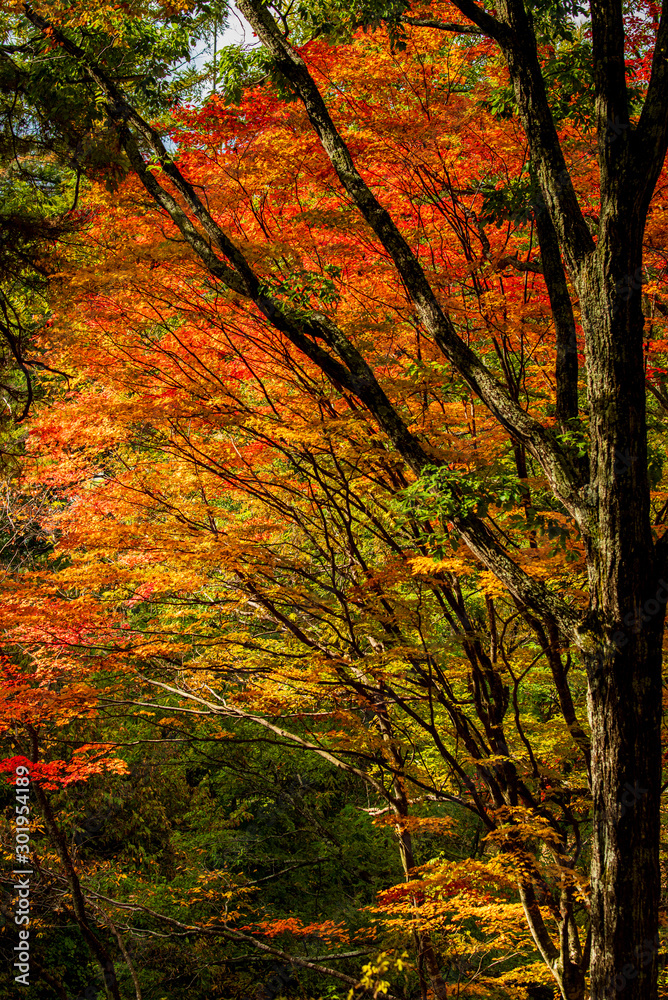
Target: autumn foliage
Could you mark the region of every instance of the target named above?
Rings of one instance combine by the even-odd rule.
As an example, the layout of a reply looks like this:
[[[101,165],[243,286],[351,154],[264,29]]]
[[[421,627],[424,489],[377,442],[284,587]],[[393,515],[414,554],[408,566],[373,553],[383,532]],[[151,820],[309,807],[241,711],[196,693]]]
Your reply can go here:
[[[90,219],[75,260],[60,279],[40,346],[60,375],[44,373],[48,399],[31,418],[18,490],[43,504],[40,521],[50,553],[4,580],[1,724],[16,743],[1,767],[9,774],[17,760],[31,764],[32,780],[56,797],[73,783],[120,782],[131,769],[129,720],[166,739],[232,745],[235,740],[266,739],[297,765],[312,759],[366,792],[357,812],[377,837],[389,831],[404,872],[366,904],[361,927],[324,913],[311,921],[264,905],[250,874],[195,872],[187,889],[190,932],[238,943],[247,939],[305,958],[299,944],[317,935],[320,953],[357,950],[382,959],[355,958],[341,990],[416,983],[425,996],[519,996],[553,981],[530,932],[539,922],[556,943],[566,933],[575,962],[588,950],[591,809],[585,668],[540,621],[518,604],[458,536],[440,483],[457,482],[462,507],[490,520],[524,571],[584,608],[586,575],[583,543],[536,464],[493,418],[424,333],[389,256],[346,196],[301,107],[268,83],[248,91],[237,106],[214,94],[203,106],[176,106],[169,128],[176,163],[262,278],[266,291],[295,311],[331,316],[363,354],[389,400],[435,461],[420,478],[399,461],[370,415],[239,296],[215,283],[132,174],[116,192],[97,185],[85,193]],[[559,426],[555,412],[555,333],[536,234],[536,201],[523,132],[501,103],[508,74],[488,40],[408,27],[404,45],[392,45],[384,31],[358,32],[348,44],[312,40],[301,51],[368,186],[390,210],[463,338],[493,370],[513,400],[577,447],[583,425]],[[662,176],[650,213],[642,278],[656,512],[668,505],[660,441],[667,398],[666,178]],[[598,178],[588,94],[555,84],[560,137],[581,203],[598,219]],[[127,893],[112,861],[83,859],[79,876],[108,901],[178,926],[174,908],[182,883],[158,887],[142,876]],[[582,339],[576,302],[574,352],[582,364]],[[230,972],[227,996],[247,987]],[[639,55],[635,69],[641,82],[648,59]],[[242,815],[224,822],[233,830],[249,821]]]

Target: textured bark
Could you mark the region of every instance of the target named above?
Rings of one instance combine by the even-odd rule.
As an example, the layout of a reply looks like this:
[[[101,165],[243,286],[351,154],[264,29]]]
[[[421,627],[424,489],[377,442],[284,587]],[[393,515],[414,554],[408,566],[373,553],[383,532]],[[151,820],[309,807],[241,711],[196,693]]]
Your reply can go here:
[[[566,1000],[585,1000],[585,968],[576,929],[572,918],[572,901],[567,898],[562,898],[559,946],[554,944],[544,924],[532,885],[528,883],[519,883],[520,897],[528,924],[537,946],[546,964],[553,974],[562,997]]]
[[[659,854],[659,826],[661,671],[660,642],[662,621],[640,636],[633,636],[623,650],[606,656],[603,667],[590,682],[590,716],[592,727],[592,765],[594,808],[594,827],[592,872],[592,938],[591,979],[592,1000],[603,1000],[623,988],[625,997],[651,1000],[656,997],[658,908],[660,889]]]
[[[555,415],[558,423],[565,429],[570,420],[578,416],[578,366],[576,329],[572,305],[556,232],[548,213],[539,209],[536,213],[536,228],[538,236],[545,279],[555,327],[556,341],[556,404]]]
[[[591,987],[593,1000],[602,1000],[623,988],[625,997],[642,1000],[656,998],[658,908],[660,888],[659,857],[659,813],[661,770],[661,653],[665,603],[668,591],[660,586],[661,571],[651,534],[647,472],[646,431],[641,296],[627,278],[640,272],[641,240],[635,218],[611,210],[591,264],[578,283],[586,342],[590,413],[592,486],[596,496],[598,533],[589,553],[590,623],[598,651],[589,659],[589,714],[592,733],[592,787],[594,803]]]
[[[648,204],[667,150],[668,112],[665,53],[668,35],[665,5],[657,40],[650,88],[637,130],[630,123],[625,78],[623,9],[618,0],[592,2],[593,63],[596,97],[601,194],[600,225],[595,247],[585,232],[581,211],[572,198],[569,174],[559,171],[560,151],[551,134],[549,110],[535,57],[536,47],[530,17],[520,0],[499,0],[498,10],[515,37],[501,42],[515,86],[515,93],[546,204],[580,300],[585,342],[590,430],[590,479],[586,492],[595,509],[591,531],[585,532],[591,603],[577,643],[587,655],[592,746],[591,770],[594,812],[591,937],[591,1000],[605,1000],[623,989],[628,1000],[653,1000],[656,996],[659,877],[659,807],[661,768],[661,647],[666,591],[659,589],[665,558],[653,541],[650,522],[641,308],[642,242]]]

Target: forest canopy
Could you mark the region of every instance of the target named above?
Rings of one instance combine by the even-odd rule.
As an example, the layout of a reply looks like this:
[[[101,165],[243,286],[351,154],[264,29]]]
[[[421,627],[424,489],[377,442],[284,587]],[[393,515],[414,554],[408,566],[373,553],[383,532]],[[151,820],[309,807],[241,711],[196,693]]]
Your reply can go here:
[[[0,57],[2,512],[2,841],[8,861],[3,879],[0,996],[97,1000],[438,998],[651,999],[666,995],[662,705],[668,473],[664,466],[668,395],[667,20],[657,5],[448,2],[236,4],[257,37],[250,47],[220,44],[228,10],[219,4],[45,2],[3,6]],[[29,937],[19,937],[16,871],[30,868]],[[17,942],[30,957],[29,986],[13,966]]]

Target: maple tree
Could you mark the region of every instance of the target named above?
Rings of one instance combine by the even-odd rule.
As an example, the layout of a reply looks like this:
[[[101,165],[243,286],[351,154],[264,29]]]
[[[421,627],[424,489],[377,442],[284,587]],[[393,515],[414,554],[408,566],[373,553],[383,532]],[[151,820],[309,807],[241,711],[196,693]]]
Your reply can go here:
[[[242,720],[366,783],[398,832],[407,882],[379,898],[389,928],[414,936],[420,988],[443,997],[449,985],[437,954],[477,956],[495,940],[512,951],[530,943],[517,918],[521,908],[534,943],[565,998],[585,997],[591,957],[591,996],[622,986],[629,997],[655,997],[658,947],[661,664],[664,559],[660,532],[665,502],[661,470],[663,328],[665,108],[654,7],[629,28],[635,47],[625,70],[621,9],[592,10],[594,104],[556,72],[565,52],[588,58],[588,28],[570,46],[536,15],[540,48],[524,7],[513,3],[493,15],[469,4],[400,14],[401,46],[393,49],[382,34],[363,34],[336,48],[314,40],[297,54],[264,7],[239,5],[274,58],[275,74],[297,102],[264,87],[233,108],[218,100],[176,113],[169,127],[178,155],[123,97],[61,10],[45,7],[26,15],[85,70],[105,97],[107,118],[136,175],[117,197],[100,195],[89,268],[79,267],[70,288],[82,319],[64,309],[43,349],[79,377],[70,395],[39,418],[31,437],[38,482],[62,489],[69,503],[54,520],[72,564],[53,576],[53,618],[17,622],[19,640],[45,659],[98,643],[114,663],[135,664],[149,693],[130,697],[145,710],[196,711],[215,720]],[[483,862],[416,864],[412,836],[449,828],[450,812],[424,812],[430,800],[476,814],[495,849]],[[95,592],[78,605],[55,594],[64,587]],[[582,716],[585,667],[588,675],[591,740]],[[500,982],[486,973],[469,984],[484,994]],[[558,84],[550,107],[543,86],[550,67]],[[459,12],[477,33],[451,31]],[[519,120],[503,111],[514,87]],[[588,378],[578,393],[578,359]],[[626,100],[625,71],[636,88]],[[587,888],[590,837],[593,878]]]

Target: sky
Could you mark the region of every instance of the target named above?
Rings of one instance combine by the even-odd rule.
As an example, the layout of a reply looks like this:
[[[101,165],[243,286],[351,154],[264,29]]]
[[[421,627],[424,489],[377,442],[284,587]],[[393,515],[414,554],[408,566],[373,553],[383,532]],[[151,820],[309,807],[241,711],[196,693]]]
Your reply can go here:
[[[228,19],[224,30],[217,35],[217,49],[230,45],[241,45],[248,47],[258,44],[251,27],[232,3],[230,3]],[[213,54],[213,38],[208,46],[203,45],[194,58],[195,65],[200,68],[206,61],[211,61]]]
[[[220,42],[221,45],[240,44],[251,46],[254,42],[253,33],[250,26],[233,4],[230,4],[230,13],[225,31]]]

